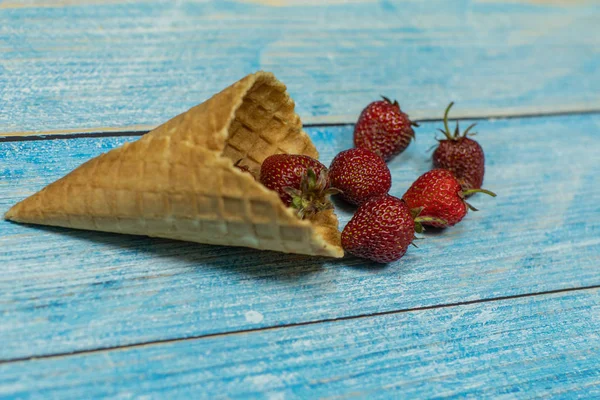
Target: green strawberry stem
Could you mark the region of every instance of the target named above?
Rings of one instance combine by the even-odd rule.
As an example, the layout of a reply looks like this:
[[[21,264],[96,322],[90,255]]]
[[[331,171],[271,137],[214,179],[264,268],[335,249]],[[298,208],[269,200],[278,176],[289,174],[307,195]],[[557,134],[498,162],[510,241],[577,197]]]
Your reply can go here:
[[[447,221],[443,219],[435,217],[424,216],[420,216],[416,218],[415,217],[415,222],[421,223],[426,222],[430,222],[437,223],[443,225],[447,225]]]
[[[476,123],[474,123],[469,126],[468,126],[466,130],[464,131],[462,136],[465,137],[468,135],[469,135],[470,130],[475,126],[476,126]],[[471,133],[470,136],[476,135],[476,133]]]
[[[471,124],[461,135],[460,130],[459,123],[457,120],[454,133],[451,132],[449,127],[448,118],[449,112],[455,102],[451,102],[447,107],[444,113],[444,117],[443,121],[445,130],[439,129],[438,130],[443,133],[448,140],[452,140],[456,141],[467,136],[472,128],[477,125],[475,123]],[[475,133],[470,134],[475,136]]]
[[[465,203],[469,210],[476,212],[479,211],[478,209],[473,206],[469,203],[465,201],[464,203]]]
[[[416,223],[417,222],[434,222],[439,224],[446,225],[448,222],[444,219],[433,217],[419,217],[415,218]]]
[[[446,220],[440,218],[425,216],[416,216],[418,217],[414,218],[415,224],[415,230],[417,233],[421,233],[425,230],[423,226],[423,223],[436,223],[443,226],[447,226],[448,224]]]
[[[308,168],[301,180],[300,189],[289,187],[283,188],[292,198],[291,206],[295,209],[297,216],[301,219],[312,216],[321,211],[334,208],[328,196],[341,193],[338,189],[327,187],[327,173],[326,169],[322,169],[318,177],[312,169]]]
[[[395,106],[396,106],[400,107],[398,102],[399,101],[395,100],[392,102],[388,97],[382,96],[381,96],[384,101]]]
[[[483,193],[494,197],[498,196],[493,192],[485,189],[470,189],[462,191],[462,195],[465,196],[465,197],[475,193]]]
[[[465,190],[459,193],[459,194],[463,199],[468,196],[475,193],[483,193],[494,197],[498,196],[495,193],[485,189],[471,189]],[[466,201],[464,200],[463,200],[466,206],[472,211],[479,211],[479,210]]]
[[[413,219],[417,218],[419,216],[422,211],[424,207],[418,207],[410,210],[411,215]]]
[[[448,122],[448,117],[449,111],[452,107],[454,104],[454,102],[451,102],[447,107],[444,114],[444,118],[443,121],[445,129],[446,130],[442,131],[449,141],[453,139],[450,130]]]

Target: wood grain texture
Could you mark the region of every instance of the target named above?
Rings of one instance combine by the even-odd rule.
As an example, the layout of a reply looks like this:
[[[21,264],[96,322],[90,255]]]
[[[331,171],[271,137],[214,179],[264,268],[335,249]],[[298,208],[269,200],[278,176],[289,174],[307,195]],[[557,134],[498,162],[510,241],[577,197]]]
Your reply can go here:
[[[599,115],[480,122],[478,139],[487,151],[486,187],[500,194],[496,199],[476,195],[472,202],[483,211],[468,214],[464,222],[444,232],[432,232],[400,261],[383,267],[351,257],[336,261],[227,247],[217,247],[139,237],[28,226],[0,222],[0,339],[0,360],[170,339],[428,306],[502,296],[596,285],[600,284],[600,187],[597,183],[600,169],[596,156]],[[0,212],[97,154],[135,138],[122,137],[0,143]],[[415,178],[430,168],[428,149],[434,142],[434,129],[440,124],[428,123],[417,129],[417,142],[390,163],[393,179],[392,194],[400,196]],[[308,131],[327,164],[336,153],[351,146],[352,127],[309,128]],[[352,208],[337,204],[342,226],[350,219]]]
[[[444,308],[234,335],[184,341],[88,354],[0,365],[0,396],[43,398],[132,398],[263,398],[267,399],[348,398],[436,398],[450,396],[461,398],[597,398],[600,394],[600,289],[595,289],[456,307]]]
[[[354,122],[362,107],[381,94],[397,98],[413,118],[439,118],[449,100],[458,101],[454,116],[490,116],[559,111],[596,110],[600,109],[600,24],[600,7],[596,1],[564,4],[539,4],[475,0],[445,1],[333,1],[238,2],[234,1],[138,1],[119,4],[94,1],[78,2],[53,0],[24,2],[2,2],[0,12],[0,132],[6,134],[80,129],[96,131],[157,125],[211,96],[246,74],[261,69],[272,70],[288,87],[305,122]]]

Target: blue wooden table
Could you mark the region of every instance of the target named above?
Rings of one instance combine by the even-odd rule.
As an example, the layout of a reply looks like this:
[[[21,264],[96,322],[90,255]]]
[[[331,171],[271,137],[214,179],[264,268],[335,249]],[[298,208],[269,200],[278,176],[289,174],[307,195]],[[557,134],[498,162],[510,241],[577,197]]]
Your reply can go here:
[[[0,398],[345,398],[454,397],[545,398],[600,397],[600,3],[593,1],[507,0],[430,0],[330,1],[268,0],[224,1],[121,1],[0,0],[0,213],[92,157],[137,138],[151,128],[198,103],[247,74],[260,69],[273,71],[287,86],[310,135],[326,164],[340,151],[352,146],[353,125],[361,108],[381,94],[396,98],[410,115],[421,122],[414,145],[389,163],[393,178],[392,194],[400,197],[413,180],[431,167],[430,152],[443,110],[450,100],[457,102],[453,116],[478,123],[478,139],[486,151],[486,187],[500,194],[496,199],[475,197],[472,202],[483,211],[468,214],[464,222],[443,232],[430,232],[398,262],[383,266],[349,256],[340,260],[308,257],[104,233],[0,223]],[[341,227],[350,219],[353,209],[337,204]]]

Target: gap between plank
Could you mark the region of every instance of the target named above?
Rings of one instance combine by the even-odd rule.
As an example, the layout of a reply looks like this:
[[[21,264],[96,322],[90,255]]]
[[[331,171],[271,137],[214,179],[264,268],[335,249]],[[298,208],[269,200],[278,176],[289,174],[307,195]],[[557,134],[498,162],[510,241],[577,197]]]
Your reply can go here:
[[[141,136],[147,133],[155,127],[142,125],[125,128],[107,128],[104,130],[99,130],[102,128],[94,128],[78,130],[72,129],[62,131],[34,132],[12,132],[0,133],[0,143],[9,142],[47,140],[83,138],[116,137],[125,136]],[[482,116],[474,115],[461,115],[449,119],[449,121],[453,121],[466,119],[478,121],[485,120],[519,119],[549,117],[557,117],[594,114],[600,114],[600,109],[588,109],[586,110],[550,111],[548,112],[503,114]],[[310,122],[302,125],[306,128],[330,127],[349,126],[354,125],[354,122],[325,122]],[[420,118],[413,121],[419,123],[430,122],[441,122],[442,118]]]
[[[598,289],[600,289],[600,285],[595,285],[572,288],[559,289],[530,293],[502,296],[491,298],[466,301],[396,310],[379,312],[334,318],[329,318],[257,328],[243,329],[226,332],[191,336],[180,338],[164,339],[123,345],[102,347],[94,349],[80,350],[69,352],[58,353],[36,356],[21,357],[5,360],[0,360],[0,365],[11,363],[44,359],[49,359],[61,357],[97,353],[107,351],[121,350],[172,343],[218,337],[222,337],[240,334],[244,334],[304,326],[308,326],[326,323],[331,323],[397,314],[455,307],[517,299],[531,297]]]

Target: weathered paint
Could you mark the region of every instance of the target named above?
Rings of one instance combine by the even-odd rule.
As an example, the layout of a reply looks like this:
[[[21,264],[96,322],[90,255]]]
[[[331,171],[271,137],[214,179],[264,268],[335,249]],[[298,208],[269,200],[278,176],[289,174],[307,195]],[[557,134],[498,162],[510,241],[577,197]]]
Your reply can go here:
[[[487,152],[487,187],[500,193],[497,199],[473,198],[482,211],[468,215],[463,224],[443,232],[431,232],[399,262],[383,267],[350,257],[337,261],[143,238],[0,223],[0,398],[255,397],[274,399],[334,396],[376,398],[452,396],[477,398],[552,397],[599,397],[600,323],[599,289],[581,289],[600,285],[600,167],[596,159],[600,114],[480,122],[480,140]],[[291,0],[197,1],[0,0],[0,136],[144,131],[198,103],[248,73],[260,69],[272,70],[287,84],[305,123],[353,123],[364,104],[382,94],[397,98],[414,119],[439,118],[448,100],[458,101],[452,116],[491,117],[598,111],[600,107],[599,6],[597,2],[557,0],[307,1]],[[95,155],[136,137],[0,143],[0,212]],[[414,178],[429,168],[426,152],[437,124],[424,124],[408,151],[389,164],[394,178],[393,194],[400,196]],[[351,146],[351,126],[308,129],[327,164],[339,150]],[[566,289],[575,291],[494,301],[489,299]],[[343,227],[353,209],[337,204]],[[448,307],[444,305],[476,300],[485,303]],[[50,355],[47,359],[18,361],[14,359]],[[71,351],[94,351],[69,357]],[[252,333],[230,333],[249,329],[260,329]],[[98,350],[121,345],[120,350]]]
[[[0,396],[23,398],[158,398],[261,398],[268,399],[359,398],[378,399],[455,397],[460,398],[600,398],[600,289],[595,289],[455,307],[441,308],[351,320],[153,345],[0,365]]]
[[[600,284],[600,187],[597,183],[600,169],[596,159],[600,115],[480,121],[477,137],[487,151],[486,187],[500,194],[496,199],[478,195],[471,200],[482,211],[468,214],[464,222],[444,232],[431,232],[400,261],[384,267],[350,257],[337,261],[226,247],[219,247],[103,233],[25,226],[0,221],[0,313],[1,359],[34,356],[334,318],[527,293]],[[133,138],[119,137],[0,143],[0,212],[92,157]],[[392,194],[401,196],[412,181],[431,166],[427,149],[435,143],[434,136],[439,123],[426,123],[417,129],[417,141],[389,164],[393,177]],[[352,146],[352,126],[307,129],[327,165],[337,152]],[[349,220],[353,208],[339,204],[338,211],[342,226]]]
[[[354,122],[362,107],[381,94],[396,98],[416,118],[439,118],[450,99],[457,102],[454,116],[488,116],[559,111],[600,110],[600,41],[600,7],[597,2],[580,2],[560,5],[464,0],[324,2],[282,1],[284,7],[228,1],[156,1],[115,2],[47,0],[28,2],[2,1],[7,8],[0,9],[0,133],[82,129],[103,130],[141,125],[154,126],[199,103],[249,73],[259,69],[272,70],[288,87],[305,122]],[[29,7],[10,8],[15,3]]]

